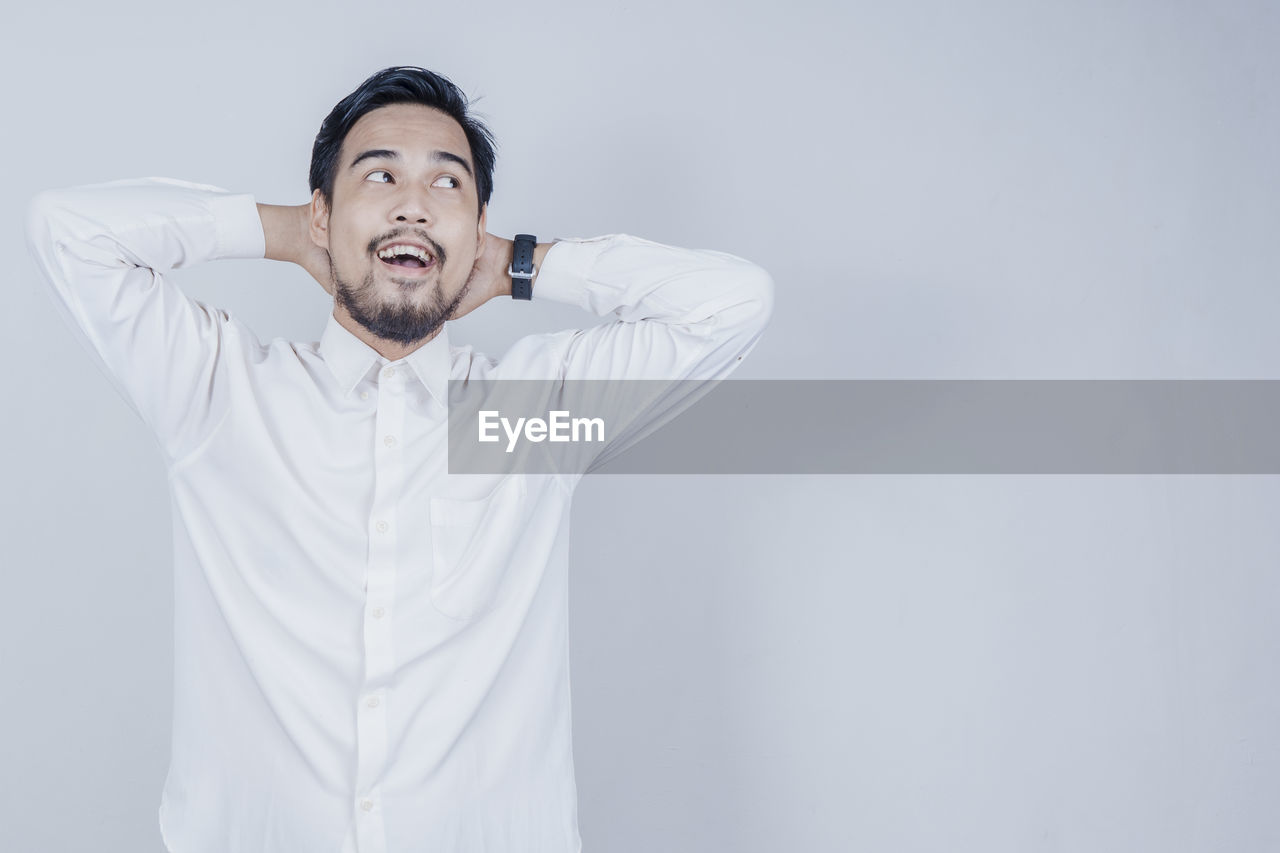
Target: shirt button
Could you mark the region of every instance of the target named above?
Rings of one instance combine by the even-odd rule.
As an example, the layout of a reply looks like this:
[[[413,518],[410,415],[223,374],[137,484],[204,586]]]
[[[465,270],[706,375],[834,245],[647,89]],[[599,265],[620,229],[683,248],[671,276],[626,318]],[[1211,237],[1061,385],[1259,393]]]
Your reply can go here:
[[[376,529],[380,532],[386,533],[389,528],[389,525],[386,521],[380,520],[376,524]]]
[[[368,812],[372,810],[374,806],[373,800],[368,799],[362,799],[360,802],[360,808],[364,811]]]
[[[366,701],[366,706],[370,708],[375,708],[379,706],[380,702],[379,696],[370,696]]]
[[[387,447],[391,448],[395,447],[397,443],[397,439],[392,435],[387,435],[384,439],[384,443]]]
[[[391,367],[386,367],[382,373],[383,377],[388,378],[395,376],[395,368]]]
[[[362,391],[360,395],[361,399],[366,400],[368,399],[369,393],[368,391]]]
[[[372,612],[373,617],[378,619],[382,618],[385,614],[385,608],[380,606],[373,609]]]

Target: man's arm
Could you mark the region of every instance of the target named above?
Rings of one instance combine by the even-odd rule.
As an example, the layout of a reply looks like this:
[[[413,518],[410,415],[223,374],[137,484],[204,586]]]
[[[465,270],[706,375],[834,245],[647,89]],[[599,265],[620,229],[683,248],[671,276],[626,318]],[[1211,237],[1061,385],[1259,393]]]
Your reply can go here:
[[[774,286],[771,276],[757,264],[723,252],[672,247],[621,233],[592,238],[570,238],[535,245],[532,297],[575,305],[600,317],[614,316],[618,322],[562,333],[566,359],[563,379],[712,379],[725,377],[753,349],[772,313]],[[507,272],[513,256],[514,241],[487,234],[485,253],[477,262],[473,286],[479,297],[469,311],[492,298],[511,296],[511,280]],[[665,338],[670,345],[664,351],[647,346],[642,354],[634,350],[645,336]]]
[[[310,204],[294,205],[273,205],[257,203],[257,208],[265,236],[265,258],[295,263],[304,268],[330,296],[333,292],[329,255],[326,250],[312,242],[309,235]]]
[[[772,313],[774,286],[771,276],[756,264],[723,252],[672,247],[621,233],[589,239],[564,239],[548,247],[533,283],[533,300],[546,299],[575,305],[599,317],[613,317],[615,322],[519,340],[504,357],[504,364],[546,364],[536,353],[550,345],[559,375],[527,378],[578,380],[664,380],[657,382],[619,384],[595,383],[589,394],[603,394],[602,403],[615,418],[609,439],[590,467],[599,467],[679,414],[728,376],[756,345]]]
[[[484,244],[474,264],[467,292],[449,319],[459,319],[492,299],[512,296],[511,279],[508,272],[514,257],[514,241],[486,232]],[[535,273],[533,282],[536,287],[537,276],[548,252],[555,242],[536,244],[533,259]]]
[[[167,178],[131,179],[44,191],[30,200],[26,222],[27,245],[48,287],[55,308],[92,359],[149,428],[170,464],[197,448],[216,428],[226,410],[225,355],[229,348],[259,346],[251,331],[225,312],[191,299],[166,277],[170,270],[190,267],[218,258],[264,258],[264,234],[253,196]]]

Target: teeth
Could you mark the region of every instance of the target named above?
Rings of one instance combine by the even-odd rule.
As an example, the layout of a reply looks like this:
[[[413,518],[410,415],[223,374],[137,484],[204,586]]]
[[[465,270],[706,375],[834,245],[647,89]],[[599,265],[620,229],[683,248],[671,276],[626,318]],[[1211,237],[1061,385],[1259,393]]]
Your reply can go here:
[[[403,254],[411,254],[416,256],[421,259],[424,263],[430,263],[432,256],[423,249],[413,246],[398,244],[394,244],[379,251],[377,255],[381,258],[389,258]]]

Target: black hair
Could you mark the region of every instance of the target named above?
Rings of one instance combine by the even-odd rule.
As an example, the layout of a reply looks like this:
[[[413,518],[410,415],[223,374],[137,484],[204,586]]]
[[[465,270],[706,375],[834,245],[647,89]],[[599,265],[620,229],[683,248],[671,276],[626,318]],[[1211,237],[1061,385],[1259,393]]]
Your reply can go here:
[[[496,145],[491,131],[469,112],[470,103],[461,89],[444,76],[417,66],[394,66],[376,72],[335,105],[323,122],[314,142],[309,173],[310,191],[320,190],[326,205],[331,205],[341,146],[349,131],[361,116],[377,108],[396,103],[414,103],[438,109],[455,119],[461,126],[468,140],[477,188],[479,208],[483,209],[492,194],[492,179],[496,156]]]

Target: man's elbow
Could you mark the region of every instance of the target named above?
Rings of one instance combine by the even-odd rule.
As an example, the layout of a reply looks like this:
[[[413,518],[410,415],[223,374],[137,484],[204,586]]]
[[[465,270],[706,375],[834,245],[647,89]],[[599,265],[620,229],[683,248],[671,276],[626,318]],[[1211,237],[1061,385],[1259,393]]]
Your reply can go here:
[[[773,311],[775,287],[774,281],[769,272],[758,266],[753,264],[748,287],[753,296],[753,301],[755,305],[755,316],[759,329],[763,329],[770,319]]]
[[[772,276],[762,267],[747,261],[742,261],[734,271],[734,304],[721,316],[721,321],[738,328],[742,334],[754,339],[762,332],[772,316],[775,286]]]

